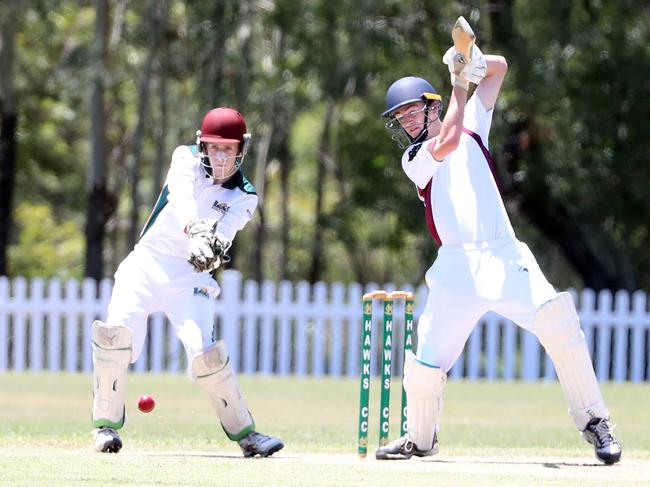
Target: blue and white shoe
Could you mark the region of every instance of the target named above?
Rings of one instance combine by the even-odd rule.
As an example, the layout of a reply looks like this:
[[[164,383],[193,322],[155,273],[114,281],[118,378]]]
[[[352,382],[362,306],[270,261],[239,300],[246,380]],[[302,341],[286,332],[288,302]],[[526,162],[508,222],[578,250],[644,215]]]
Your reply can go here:
[[[585,430],[582,431],[582,436],[586,441],[594,446],[596,458],[603,463],[609,465],[619,462],[621,457],[622,451],[621,445],[615,437],[613,433],[615,426],[608,419],[600,418],[593,418],[586,426]]]

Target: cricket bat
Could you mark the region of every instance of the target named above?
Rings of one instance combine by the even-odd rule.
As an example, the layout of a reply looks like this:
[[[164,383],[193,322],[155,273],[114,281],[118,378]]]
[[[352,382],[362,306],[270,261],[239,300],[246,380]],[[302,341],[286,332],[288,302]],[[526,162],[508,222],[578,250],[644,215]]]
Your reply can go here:
[[[452,30],[452,37],[456,51],[464,55],[467,61],[471,61],[472,50],[476,37],[471,27],[464,17],[460,16],[457,20]]]

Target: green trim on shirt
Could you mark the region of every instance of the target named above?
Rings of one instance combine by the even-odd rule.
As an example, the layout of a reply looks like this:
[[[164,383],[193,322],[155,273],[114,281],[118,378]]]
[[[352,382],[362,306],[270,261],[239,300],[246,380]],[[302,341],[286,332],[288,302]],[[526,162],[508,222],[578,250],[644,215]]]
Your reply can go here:
[[[154,223],[160,213],[167,204],[168,200],[169,190],[166,184],[162,189],[162,190],[146,223],[139,237],[140,240]]]
[[[252,183],[246,178],[241,170],[238,170],[227,182],[222,183],[222,187],[231,190],[238,188],[242,191],[248,194],[257,194],[256,190]]]

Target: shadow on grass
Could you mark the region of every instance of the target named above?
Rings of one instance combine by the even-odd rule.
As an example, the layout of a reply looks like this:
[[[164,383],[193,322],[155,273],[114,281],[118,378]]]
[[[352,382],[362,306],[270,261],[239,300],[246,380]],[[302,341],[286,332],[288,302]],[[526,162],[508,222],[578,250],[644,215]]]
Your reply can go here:
[[[208,453],[204,452],[139,452],[139,455],[155,457],[169,457],[180,458],[185,457],[190,458],[210,458],[219,459],[242,460],[269,459],[296,459],[296,457],[287,457],[286,455],[276,456],[271,455],[267,457],[262,457],[258,456],[252,457],[245,457],[241,454]]]
[[[422,460],[423,462],[432,463],[465,464],[485,464],[508,465],[540,465],[546,468],[557,469],[564,467],[612,467],[612,465],[607,465],[596,462],[587,463],[579,461],[568,461],[556,462],[541,460],[527,460],[523,459],[519,460],[506,460],[486,459],[468,458],[464,459],[436,459]]]

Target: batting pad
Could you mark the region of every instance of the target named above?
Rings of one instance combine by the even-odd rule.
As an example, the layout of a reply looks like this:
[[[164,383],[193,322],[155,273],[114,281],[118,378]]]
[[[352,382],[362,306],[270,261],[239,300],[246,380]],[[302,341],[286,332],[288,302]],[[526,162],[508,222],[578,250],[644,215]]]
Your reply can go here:
[[[533,329],[542,344],[553,361],[560,383],[569,406],[569,413],[573,418],[576,427],[580,430],[584,430],[589,420],[595,417],[609,418],[609,413],[604,403],[594,371],[584,335],[579,324],[579,320],[572,297],[568,292],[559,293],[557,297],[543,304],[537,311],[533,320]]]
[[[201,387],[208,395],[226,434],[232,441],[237,441],[253,431],[255,427],[253,419],[243,400],[234,371],[230,362],[226,346],[223,341],[218,341],[215,345],[200,352],[192,358],[192,373]]]
[[[404,367],[404,386],[407,396],[407,413],[408,433],[419,450],[429,450],[433,447],[434,437],[437,430],[442,403],[442,399],[447,375],[440,368],[427,365],[417,360],[414,354],[408,350]]]
[[[117,429],[123,426],[125,418],[125,392],[127,371],[132,355],[132,334],[130,329],[123,325],[109,326],[100,321],[95,321],[92,326],[92,342],[94,373],[93,384],[93,405],[92,410],[94,427],[108,426]]]

